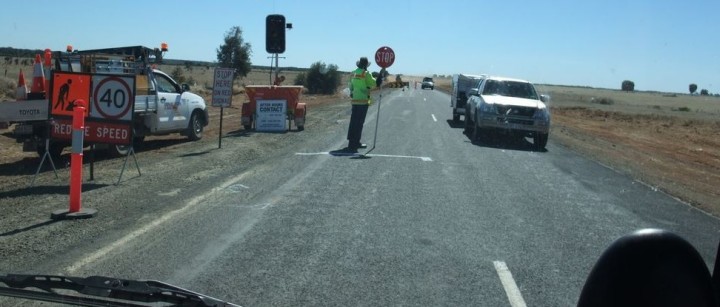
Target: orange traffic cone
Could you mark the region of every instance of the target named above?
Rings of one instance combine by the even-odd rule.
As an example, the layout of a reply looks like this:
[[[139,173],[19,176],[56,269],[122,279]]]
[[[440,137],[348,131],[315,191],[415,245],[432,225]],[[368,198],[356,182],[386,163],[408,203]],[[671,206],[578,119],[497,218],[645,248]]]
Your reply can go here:
[[[22,70],[20,70],[19,75],[18,86],[16,92],[16,99],[19,100],[26,100],[27,98],[27,87],[25,83],[25,80],[24,75]]]
[[[33,75],[33,81],[31,89],[31,93],[41,93],[45,92],[45,80],[41,58],[38,53],[35,58],[34,68]]]

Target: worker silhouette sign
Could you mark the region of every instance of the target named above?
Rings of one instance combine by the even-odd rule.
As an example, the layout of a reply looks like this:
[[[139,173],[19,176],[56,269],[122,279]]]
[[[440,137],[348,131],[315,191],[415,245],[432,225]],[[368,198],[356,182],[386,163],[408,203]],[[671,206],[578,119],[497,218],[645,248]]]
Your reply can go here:
[[[53,74],[53,80],[50,93],[51,113],[54,116],[72,116],[72,111],[74,107],[74,101],[81,99],[86,101],[90,101],[90,95],[91,75],[87,74],[57,72]],[[86,115],[89,114],[89,110],[86,110]]]
[[[68,98],[69,93],[70,89],[70,85],[72,84],[72,79],[68,79],[66,83],[60,86],[59,92],[57,97],[57,101],[55,104],[54,109],[63,109],[68,111],[72,111],[74,101],[70,102],[69,102],[67,107],[65,107],[66,101]]]

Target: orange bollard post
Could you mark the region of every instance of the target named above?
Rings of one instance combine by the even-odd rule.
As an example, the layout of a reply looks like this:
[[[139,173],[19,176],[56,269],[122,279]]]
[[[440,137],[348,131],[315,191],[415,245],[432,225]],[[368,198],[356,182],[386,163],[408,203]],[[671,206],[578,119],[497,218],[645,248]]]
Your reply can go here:
[[[72,213],[80,211],[81,205],[82,172],[83,154],[84,121],[85,101],[81,99],[74,101],[72,127],[73,125],[72,136],[71,172],[70,191],[70,213]]]
[[[44,52],[44,76],[48,76],[45,79],[45,91],[49,91],[50,87],[50,84],[51,80],[50,80],[52,64],[52,51],[49,49],[45,49]]]
[[[83,145],[83,140],[85,127],[85,112],[87,104],[84,100],[78,99],[73,102],[72,141],[71,169],[69,204],[69,210],[63,210],[55,211],[51,216],[52,219],[69,219],[90,218],[96,214],[96,210],[90,209],[83,210],[81,204],[82,183]]]

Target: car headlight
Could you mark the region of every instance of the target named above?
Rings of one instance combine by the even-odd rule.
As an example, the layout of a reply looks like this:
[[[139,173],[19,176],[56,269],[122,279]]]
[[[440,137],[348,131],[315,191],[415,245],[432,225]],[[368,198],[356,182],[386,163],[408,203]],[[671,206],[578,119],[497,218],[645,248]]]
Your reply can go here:
[[[481,113],[496,114],[498,113],[496,106],[493,104],[481,104],[480,109],[480,111]]]
[[[535,120],[538,120],[544,122],[549,122],[550,118],[550,116],[549,112],[547,108],[540,108],[536,110],[533,116],[534,121]]]

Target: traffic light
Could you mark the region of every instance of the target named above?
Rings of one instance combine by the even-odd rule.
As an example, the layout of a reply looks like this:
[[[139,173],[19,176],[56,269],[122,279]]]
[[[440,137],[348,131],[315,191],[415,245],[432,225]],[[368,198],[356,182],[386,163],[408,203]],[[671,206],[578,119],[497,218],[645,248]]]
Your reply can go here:
[[[277,53],[279,54],[285,52],[285,37],[286,21],[284,15],[268,15],[266,18],[266,51],[269,53]]]

